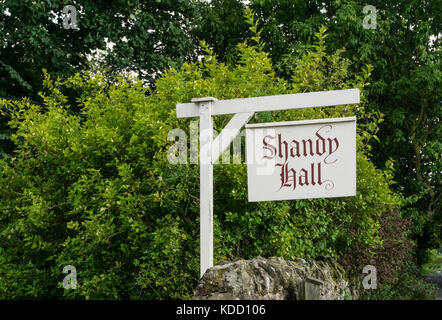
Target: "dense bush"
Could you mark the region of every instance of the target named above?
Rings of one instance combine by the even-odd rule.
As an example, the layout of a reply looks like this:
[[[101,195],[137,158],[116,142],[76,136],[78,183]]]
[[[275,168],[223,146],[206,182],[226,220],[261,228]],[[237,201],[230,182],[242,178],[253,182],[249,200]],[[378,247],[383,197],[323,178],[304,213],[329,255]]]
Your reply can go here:
[[[424,280],[420,275],[419,268],[417,267],[415,259],[407,259],[402,267],[397,274],[394,281],[382,284],[375,290],[366,290],[362,291],[361,298],[371,300],[434,300],[437,292],[437,287],[435,284],[426,282]]]
[[[376,221],[380,226],[379,234],[382,240],[382,246],[372,246],[360,243],[356,241],[343,252],[339,257],[339,261],[349,273],[349,276],[359,292],[366,293],[362,287],[362,279],[367,275],[362,273],[364,266],[368,265],[372,265],[376,267],[377,277],[377,287],[391,286],[397,282],[400,276],[400,273],[404,271],[406,263],[412,259],[412,251],[414,247],[413,242],[409,239],[409,235],[411,228],[411,224],[408,220],[401,217],[397,210],[391,210],[377,217]],[[350,230],[349,233],[354,233],[358,230]]]
[[[63,82],[46,77],[43,105],[32,105],[28,100],[14,101],[0,100],[1,111],[11,117],[11,124],[16,130],[14,141],[17,147],[15,157],[0,161],[0,298],[67,298],[71,299],[130,298],[189,298],[196,284],[199,273],[199,177],[197,165],[171,165],[166,160],[168,148],[167,133],[174,128],[182,128],[188,131],[189,121],[175,118],[175,103],[190,101],[192,97],[213,96],[221,99],[291,93],[295,92],[359,87],[363,93],[361,105],[259,114],[254,121],[288,120],[356,115],[358,119],[357,164],[357,196],[348,198],[252,203],[247,202],[246,168],[244,164],[215,166],[215,261],[232,259],[236,257],[279,256],[289,259],[299,256],[314,257],[325,255],[337,257],[357,243],[376,248],[382,244],[379,220],[387,208],[397,208],[401,199],[390,191],[391,177],[389,171],[377,169],[369,160],[370,150],[368,142],[375,137],[380,115],[367,113],[364,109],[364,88],[371,72],[369,66],[359,74],[349,72],[351,63],[338,52],[325,56],[324,43],[325,32],[318,33],[318,44],[289,70],[293,76],[293,82],[277,79],[266,54],[257,47],[238,46],[237,65],[226,65],[218,62],[210,52],[200,62],[184,65],[181,70],[170,69],[156,82],[156,90],[146,97],[141,83],[133,79],[121,79],[115,84],[106,84],[100,76],[78,74]],[[74,265],[78,273],[78,289],[65,291],[61,285],[64,265]],[[214,124],[217,131],[224,126],[230,117],[217,117]],[[77,101],[67,98],[67,92],[76,92]]]

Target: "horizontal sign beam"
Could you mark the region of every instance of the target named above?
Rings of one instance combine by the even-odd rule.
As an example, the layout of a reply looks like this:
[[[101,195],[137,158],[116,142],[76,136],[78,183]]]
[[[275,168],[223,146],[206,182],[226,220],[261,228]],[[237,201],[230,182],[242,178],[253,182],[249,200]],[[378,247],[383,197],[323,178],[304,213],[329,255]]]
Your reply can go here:
[[[350,104],[356,104],[360,103],[360,94],[359,89],[346,89],[342,90],[337,90],[316,92],[279,95],[257,97],[233,99],[227,100],[217,100],[212,102],[212,116],[221,115],[250,112],[274,111],[281,110],[297,109],[315,107],[323,107]],[[200,111],[198,101],[190,103],[176,104],[177,118],[199,117]]]

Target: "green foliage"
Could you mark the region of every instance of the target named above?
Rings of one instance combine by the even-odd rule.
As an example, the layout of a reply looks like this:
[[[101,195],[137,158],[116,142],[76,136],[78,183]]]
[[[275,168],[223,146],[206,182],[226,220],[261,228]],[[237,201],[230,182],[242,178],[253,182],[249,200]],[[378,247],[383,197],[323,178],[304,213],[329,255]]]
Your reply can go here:
[[[183,65],[181,69],[169,69],[156,81],[156,90],[146,97],[141,83],[135,79],[118,78],[116,83],[107,84],[102,76],[78,74],[63,81],[46,77],[40,106],[25,99],[17,101],[0,100],[0,110],[12,118],[10,125],[17,130],[12,138],[18,147],[13,158],[1,160],[0,189],[0,298],[137,299],[189,298],[198,280],[199,266],[199,190],[197,165],[171,165],[166,159],[168,149],[167,134],[173,128],[184,128],[188,133],[189,121],[175,118],[175,103],[190,101],[192,97],[211,96],[223,99],[291,93],[300,91],[359,87],[363,90],[369,75],[369,67],[361,73],[346,72],[351,64],[337,52],[330,57],[323,56],[325,32],[318,32],[319,43],[291,69],[293,81],[287,81],[277,77],[266,53],[254,47],[239,44],[237,64],[231,65],[222,64],[203,43],[207,54],[201,61]],[[244,164],[215,166],[215,201],[214,205],[215,261],[254,256],[315,257],[326,255],[336,257],[355,241],[376,247],[382,244],[376,219],[388,208],[397,208],[402,200],[389,189],[392,182],[390,171],[377,169],[369,160],[370,152],[368,141],[375,136],[380,115],[367,112],[362,105],[313,110],[268,113],[258,117],[253,121],[286,120],[353,115],[358,116],[357,171],[357,197],[254,203],[247,203],[246,168]],[[78,273],[78,289],[65,291],[61,286],[64,265],[74,265]],[[216,117],[214,126],[219,131],[230,117]],[[72,105],[64,92],[78,92],[77,101]],[[333,78],[327,77],[332,70],[343,70]],[[304,70],[311,70],[313,76],[303,76]]]
[[[193,26],[198,24],[199,10],[200,5],[198,1],[190,0],[133,1],[121,0],[105,1],[87,0],[5,0],[0,2],[0,98],[13,99],[28,97],[35,103],[41,103],[38,92],[42,90],[43,68],[52,76],[64,79],[82,70],[91,70],[105,75],[109,81],[114,81],[118,74],[133,72],[147,84],[152,85],[157,74],[171,66],[179,66],[188,59],[196,57],[196,50],[198,42],[192,34]],[[0,156],[11,155],[14,147],[10,140],[11,130],[7,124],[8,118],[0,115]],[[72,4],[77,10],[77,23],[79,30],[63,29],[63,7]],[[75,96],[76,93],[65,92],[67,96]],[[107,44],[113,44],[112,50]]]
[[[400,271],[398,279],[394,284],[389,284],[381,286],[379,288],[372,290],[364,290],[361,299],[368,300],[435,300],[437,290],[437,286],[431,283],[425,282],[423,278],[421,277],[415,262],[411,261],[406,261],[405,267]]]
[[[98,49],[106,51],[107,55],[102,60],[113,74],[124,71],[134,71],[139,74],[139,78],[151,83],[155,74],[172,65],[178,66],[191,56],[197,42],[190,36],[191,22],[199,15],[198,2],[185,0],[139,1],[116,0],[112,1],[78,0],[69,1],[53,0],[6,0],[0,2],[0,41],[1,45],[0,56],[0,97],[11,98],[20,98],[25,96],[37,99],[43,78],[42,67],[51,75],[64,78],[88,67],[88,54]],[[77,31],[63,28],[63,7],[70,4],[77,8]],[[113,50],[106,47],[106,41],[114,44]]]
[[[304,90],[327,86],[309,83],[318,76],[304,67],[297,61],[302,60],[316,40],[316,33],[322,25],[329,29],[321,69],[333,64],[326,58],[345,47],[339,56],[352,60],[351,66],[335,64],[343,69],[329,69],[323,74],[338,81],[328,82],[328,87],[340,88],[343,70],[352,74],[371,73],[371,85],[364,91],[367,109],[383,115],[383,122],[378,133],[379,141],[371,140],[370,144],[375,148],[371,158],[378,167],[383,167],[387,161],[394,166],[395,188],[406,196],[405,208],[414,225],[414,238],[418,241],[420,265],[424,262],[426,248],[439,246],[442,238],[442,211],[440,207],[442,136],[439,120],[441,116],[441,95],[440,34],[442,19],[439,0],[420,1],[408,0],[388,2],[376,0],[370,2],[377,10],[377,29],[364,29],[362,22],[365,17],[362,10],[367,3],[361,0],[345,0],[321,2],[309,0],[252,0],[246,5],[242,0],[214,0],[209,3],[195,0],[119,1],[4,0],[0,2],[0,97],[7,98],[29,97],[34,103],[40,103],[38,93],[42,89],[43,67],[52,76],[64,78],[78,71],[88,69],[104,74],[109,81],[117,81],[115,75],[133,71],[146,83],[153,85],[153,79],[168,66],[180,67],[182,63],[196,58],[199,51],[198,40],[204,39],[221,61],[236,61],[236,43],[260,36],[262,48],[268,53],[277,75],[289,81],[302,82]],[[11,155],[14,147],[10,140],[12,130],[7,124],[9,117],[0,114],[0,156]],[[72,4],[80,8],[78,19],[79,31],[63,30],[61,11],[65,4]],[[97,49],[106,50],[106,56],[93,55],[93,62],[88,62],[87,55]],[[250,11],[246,19],[242,18],[246,7],[253,9],[255,19],[251,25]],[[295,64],[304,71],[292,80]],[[65,94],[70,99],[81,93],[66,90]],[[106,40],[115,44],[113,50],[106,49]],[[368,121],[375,129],[377,120]],[[75,100],[68,103],[73,107]]]
[[[204,41],[209,44],[211,48],[218,58],[220,60],[224,62],[229,61],[233,61],[236,55],[236,50],[237,44],[243,42],[249,35],[248,26],[243,17],[244,11],[246,6],[243,2],[235,0],[213,0],[209,2],[203,1],[201,4],[199,22],[195,27],[195,34],[197,38]]]
[[[352,287],[359,292],[366,293],[362,285],[363,278],[365,277],[363,270],[365,266],[371,265],[376,267],[377,283],[378,288],[382,291],[386,288],[391,288],[404,278],[402,272],[410,270],[405,268],[406,264],[412,257],[414,245],[409,236],[412,229],[409,221],[401,216],[397,210],[392,210],[375,218],[376,223],[380,224],[379,235],[382,240],[382,246],[374,246],[356,241],[341,254],[338,260],[346,270]],[[349,230],[350,234],[357,231]],[[416,277],[410,274],[410,276]]]
[[[427,252],[428,258],[425,260],[429,261],[423,265],[422,264],[422,269],[421,274],[426,275],[432,273],[434,274],[438,272],[442,271],[442,254],[438,254],[437,250],[435,249],[428,249]]]

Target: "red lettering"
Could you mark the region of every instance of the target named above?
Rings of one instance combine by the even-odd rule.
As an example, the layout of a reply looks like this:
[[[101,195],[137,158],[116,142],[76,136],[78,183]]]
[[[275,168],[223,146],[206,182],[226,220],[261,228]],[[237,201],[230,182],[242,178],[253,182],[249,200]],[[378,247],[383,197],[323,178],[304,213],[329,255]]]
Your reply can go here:
[[[279,157],[282,158],[284,158],[285,163],[286,162],[288,157],[288,144],[285,140],[283,141],[282,142],[281,134],[278,134],[279,153]],[[282,144],[284,144],[285,150],[284,154],[282,154]]]
[[[310,148],[310,155],[313,156],[314,156],[313,149],[313,144],[311,139],[307,139],[309,140],[302,140],[303,146],[303,155],[306,156],[307,156],[307,147],[306,143],[309,142]]]
[[[292,140],[291,145],[290,153],[291,157],[295,157],[295,155],[300,158],[299,147],[299,142],[295,140]],[[293,148],[294,150],[294,146],[295,146],[296,152],[296,154],[295,154]]]
[[[280,189],[283,187],[291,187],[293,184],[293,190],[297,189],[296,188],[296,171],[293,169],[288,169],[288,163],[286,162],[283,164],[277,164],[274,166],[281,166],[281,175],[280,173],[281,180],[281,184]]]
[[[339,147],[339,143],[337,139],[337,138],[332,139],[328,138],[327,139],[329,143],[329,153],[325,159],[324,158],[324,163],[327,164],[333,163],[337,161],[337,159],[331,162],[327,162],[327,158],[336,151]],[[335,143],[336,148],[333,151],[333,140]]]
[[[266,142],[266,138],[274,139],[276,137],[273,137],[269,135],[268,135],[263,138],[263,149],[266,149],[270,151],[270,155],[264,155],[264,158],[269,159],[271,159],[275,157],[276,153],[276,147]]]
[[[316,141],[316,153],[317,155],[322,156],[326,151],[325,139],[318,133],[323,127],[322,127],[314,134],[319,138]],[[322,143],[322,152],[319,151],[321,141]]]
[[[300,172],[299,180],[299,184],[300,186],[309,185],[308,180],[308,174],[307,170],[303,169],[301,169]]]

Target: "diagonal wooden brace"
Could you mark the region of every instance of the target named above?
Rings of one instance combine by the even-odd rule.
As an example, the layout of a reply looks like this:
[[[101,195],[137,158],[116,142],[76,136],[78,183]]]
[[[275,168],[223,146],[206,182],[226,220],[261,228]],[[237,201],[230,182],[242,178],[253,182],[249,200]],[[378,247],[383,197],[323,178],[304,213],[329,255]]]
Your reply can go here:
[[[220,134],[216,137],[212,143],[212,163],[215,163],[221,155],[230,145],[233,140],[240,132],[242,128],[251,118],[254,114],[254,112],[247,112],[243,113],[239,113],[235,114]]]

